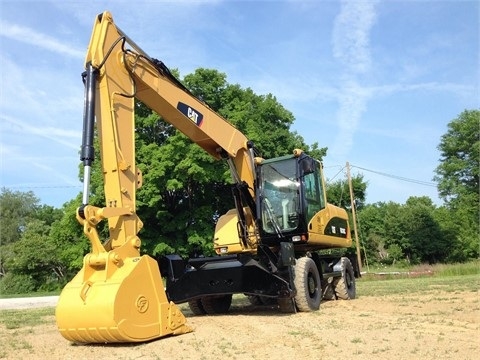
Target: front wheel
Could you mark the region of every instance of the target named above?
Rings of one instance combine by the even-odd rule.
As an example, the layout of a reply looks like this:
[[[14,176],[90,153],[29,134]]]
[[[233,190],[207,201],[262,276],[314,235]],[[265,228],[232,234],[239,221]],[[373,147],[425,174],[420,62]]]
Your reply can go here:
[[[303,312],[314,311],[319,309],[322,297],[321,282],[318,269],[314,261],[308,257],[303,257],[296,260],[294,286],[295,284],[296,292],[295,300],[298,310]]]

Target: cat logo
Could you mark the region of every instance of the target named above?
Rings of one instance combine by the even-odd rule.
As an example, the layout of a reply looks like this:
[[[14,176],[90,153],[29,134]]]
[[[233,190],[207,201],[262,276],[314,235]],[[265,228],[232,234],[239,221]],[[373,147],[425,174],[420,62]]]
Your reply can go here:
[[[202,124],[203,118],[203,114],[202,114],[190,106],[184,103],[180,102],[177,105],[177,109],[183,114],[187,117],[198,126],[200,127]]]
[[[188,107],[187,113],[187,117],[189,117],[193,122],[197,123],[197,121],[199,114],[194,110],[190,107]]]

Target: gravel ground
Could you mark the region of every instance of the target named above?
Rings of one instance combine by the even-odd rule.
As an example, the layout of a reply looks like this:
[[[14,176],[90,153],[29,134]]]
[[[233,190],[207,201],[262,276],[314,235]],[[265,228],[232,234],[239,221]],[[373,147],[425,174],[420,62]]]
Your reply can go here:
[[[58,296],[46,296],[42,297],[15,298],[0,299],[0,309],[22,309],[44,307],[49,307],[56,306],[58,300]]]
[[[381,359],[398,360],[420,359],[425,360],[476,360],[480,351],[480,297],[478,291],[457,291],[447,288],[430,287],[423,293],[410,293],[382,296],[363,296],[351,301],[328,301],[322,303],[320,311],[307,313],[283,314],[274,309],[252,307],[244,303],[235,305],[228,314],[215,316],[193,316],[188,307],[182,305],[182,310],[194,332],[136,344],[73,344],[62,338],[57,329],[54,315],[45,315],[35,324],[10,328],[0,322],[0,359],[53,359],[143,359],[205,360],[216,359],[260,360],[269,359],[283,360],[338,359],[371,360]],[[21,307],[44,306],[50,300],[54,306],[57,297],[0,300],[0,313],[5,306]]]

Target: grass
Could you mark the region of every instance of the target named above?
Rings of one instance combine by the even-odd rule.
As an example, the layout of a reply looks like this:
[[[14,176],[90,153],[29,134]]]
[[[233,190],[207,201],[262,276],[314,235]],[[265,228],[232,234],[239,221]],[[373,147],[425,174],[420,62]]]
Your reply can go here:
[[[51,323],[50,317],[55,314],[55,308],[51,307],[44,308],[27,309],[17,310],[0,310],[0,324],[2,324],[8,329],[16,329],[25,327],[30,326],[34,326]]]
[[[357,280],[357,294],[360,296],[381,296],[397,294],[407,294],[424,292],[429,291],[437,291],[440,289],[448,292],[463,291],[468,291],[477,292],[480,288],[480,278],[477,274],[469,275],[451,275],[445,276],[439,275],[420,277],[407,278],[387,279],[378,280],[366,279],[361,279]]]
[[[372,266],[368,269],[367,279],[371,274],[384,274],[386,275],[394,273],[403,274],[409,274],[407,273],[415,274],[430,273],[434,275],[443,276],[470,275],[475,274],[480,275],[480,259],[476,259],[465,263],[447,264],[436,264],[432,265],[426,264],[413,265],[408,267],[402,266],[384,266],[380,265]]]
[[[477,260],[466,263],[449,265],[445,264],[439,264],[434,266],[434,273],[439,276],[452,276],[471,275],[473,274],[480,275],[480,260]]]
[[[408,294],[421,292],[436,291],[440,289],[447,292],[464,291],[469,291],[478,292],[480,289],[480,260],[474,260],[467,263],[451,264],[417,265],[406,268],[385,267],[377,268],[371,268],[370,272],[357,279],[357,296],[383,296],[393,294]]]

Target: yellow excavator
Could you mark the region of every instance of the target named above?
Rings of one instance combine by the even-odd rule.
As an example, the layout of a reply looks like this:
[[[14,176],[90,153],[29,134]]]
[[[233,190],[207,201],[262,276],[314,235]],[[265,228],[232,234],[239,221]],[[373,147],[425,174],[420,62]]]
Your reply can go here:
[[[177,304],[188,303],[194,315],[223,313],[229,311],[233,294],[245,294],[253,304],[276,304],[281,312],[317,311],[323,299],[353,299],[355,295],[355,277],[360,276],[355,257],[323,254],[321,250],[351,247],[351,241],[347,212],[327,202],[321,163],[296,148],[291,155],[266,160],[258,156],[251,141],[231,124],[190,93],[162,62],[149,56],[116,26],[110,13],[104,12],[96,17],[85,62],[84,82],[85,86],[84,116],[81,155],[84,171],[83,199],[76,216],[91,244],[91,252],[84,257],[82,270],[63,288],[56,309],[56,322],[61,335],[68,340],[77,343],[140,342],[171,335],[186,333],[192,331]],[[215,158],[228,163],[233,179],[232,189],[235,207],[219,218],[216,224],[213,241],[216,256],[185,259],[175,254],[167,255],[158,260],[140,253],[141,241],[138,234],[143,225],[136,213],[136,191],[142,184],[142,175],[135,163],[135,99],[138,99]],[[94,132],[98,135],[106,201],[102,208],[89,203],[91,169],[94,158]],[[105,219],[108,223],[109,238],[101,241],[97,225]]]

